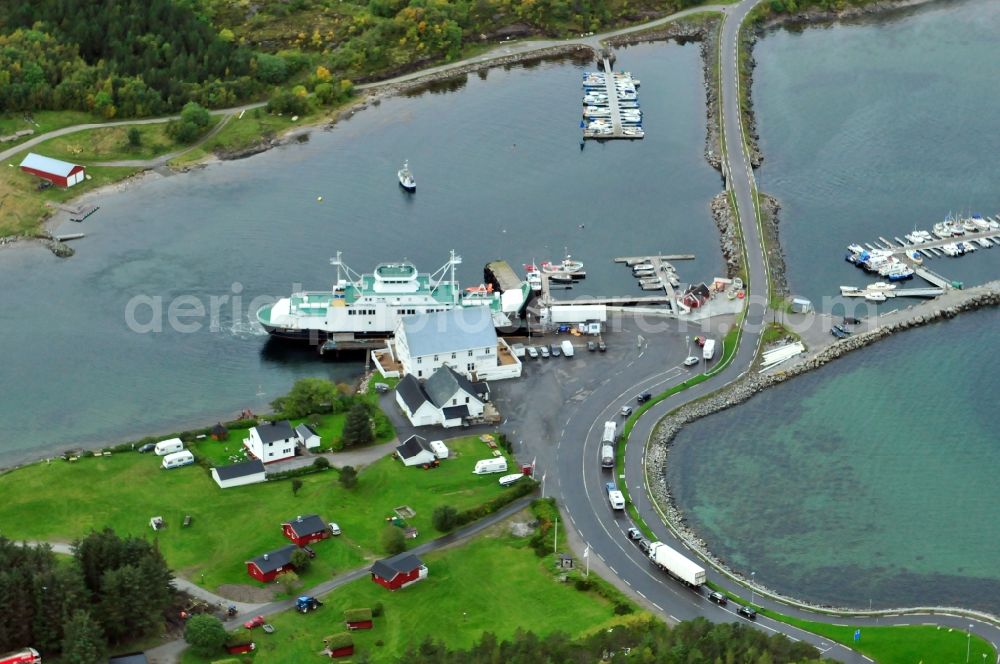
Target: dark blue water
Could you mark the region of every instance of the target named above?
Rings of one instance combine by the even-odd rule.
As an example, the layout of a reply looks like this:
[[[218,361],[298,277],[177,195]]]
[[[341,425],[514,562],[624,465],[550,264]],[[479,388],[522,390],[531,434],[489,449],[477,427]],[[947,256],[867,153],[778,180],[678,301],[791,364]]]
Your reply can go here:
[[[928,230],[949,213],[1000,213],[1000,116],[994,110],[1000,102],[1000,53],[995,36],[1000,32],[1000,3],[983,0],[937,2],[896,15],[890,20],[769,33],[755,45],[754,99],[765,162],[758,174],[760,189],[778,197],[782,204],[780,232],[791,290],[815,301],[839,293],[839,285],[864,285],[872,280],[843,260],[847,245],[904,235],[916,228]],[[926,266],[949,278],[975,284],[1000,277],[1000,247],[959,258],[930,259]]]
[[[298,376],[318,375],[345,380],[358,375],[362,365],[320,363],[313,353],[271,345],[247,319],[252,299],[284,296],[299,284],[312,289],[328,288],[335,275],[327,260],[339,249],[353,268],[366,273],[379,261],[407,258],[428,272],[443,264],[453,248],[465,258],[458,275],[465,286],[481,283],[485,262],[502,257],[513,265],[561,257],[566,250],[586,263],[588,278],[580,292],[631,293],[638,287],[626,269],[610,262],[614,256],[660,252],[697,254],[697,260],[678,265],[682,280],[707,280],[724,269],[707,203],[721,189],[718,175],[703,161],[704,99],[698,47],[660,44],[631,47],[620,54],[619,65],[640,75],[647,133],[645,141],[580,145],[581,73],[594,64],[555,62],[470,76],[459,90],[386,100],[327,131],[314,131],[309,142],[143,184],[125,192],[102,195],[100,212],[71,230],[87,232],[72,259],[60,261],[41,249],[4,251],[0,258],[3,305],[0,309],[0,377],[6,386],[0,404],[0,465],[77,444],[111,442],[236,415],[244,407],[259,408],[286,390]],[[137,334],[126,323],[126,308],[138,298],[161,298],[164,330]],[[166,323],[169,303],[192,296],[207,312],[181,321],[202,326],[184,333]],[[416,196],[406,196],[398,186],[395,172],[407,158],[419,184]],[[211,299],[239,295],[238,307],[225,300],[212,330]],[[137,307],[139,322],[150,322],[150,305]]]

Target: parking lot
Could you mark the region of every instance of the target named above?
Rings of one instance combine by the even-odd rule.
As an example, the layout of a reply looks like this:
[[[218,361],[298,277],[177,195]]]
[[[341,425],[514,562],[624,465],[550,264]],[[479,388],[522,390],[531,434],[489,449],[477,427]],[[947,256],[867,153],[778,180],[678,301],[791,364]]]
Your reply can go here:
[[[722,329],[733,323],[730,315],[693,323],[665,318],[640,317],[630,314],[615,314],[610,316],[604,333],[599,337],[571,335],[567,333],[507,339],[509,343],[521,343],[538,348],[548,346],[550,356],[533,359],[527,351],[522,359],[524,369],[521,379],[491,382],[492,396],[504,419],[501,429],[511,436],[520,462],[529,463],[536,458],[540,472],[554,462],[555,446],[578,404],[598,391],[606,394],[605,403],[619,402],[623,405],[638,406],[637,397],[648,390],[654,394],[659,390],[642,388],[643,381],[670,372],[695,372],[704,370],[704,363],[688,368],[681,366],[689,354],[701,355],[693,339],[700,334],[722,339]],[[573,357],[551,355],[551,345],[561,346],[567,339],[574,347]],[[587,350],[587,341],[604,341],[607,352]]]

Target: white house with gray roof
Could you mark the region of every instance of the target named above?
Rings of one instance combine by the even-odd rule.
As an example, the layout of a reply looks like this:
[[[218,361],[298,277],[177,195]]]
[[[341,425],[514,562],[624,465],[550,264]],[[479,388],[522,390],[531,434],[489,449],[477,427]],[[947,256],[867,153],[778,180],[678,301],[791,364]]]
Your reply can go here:
[[[440,425],[447,428],[462,425],[466,419],[480,417],[484,411],[484,404],[489,398],[488,384],[482,383],[473,383],[464,376],[446,365],[438,369],[427,381],[420,381],[412,374],[407,374],[396,387],[396,401],[413,426]]]
[[[429,379],[438,368],[446,365],[473,381],[520,377],[522,365],[505,341],[497,336],[489,307],[468,307],[401,318],[395,330],[395,337],[388,350],[393,362],[401,366],[401,375],[412,375],[418,379]]]
[[[254,459],[255,458],[266,464],[288,459],[295,456],[295,448],[301,442],[288,420],[263,423],[249,429],[249,437],[242,442]]]

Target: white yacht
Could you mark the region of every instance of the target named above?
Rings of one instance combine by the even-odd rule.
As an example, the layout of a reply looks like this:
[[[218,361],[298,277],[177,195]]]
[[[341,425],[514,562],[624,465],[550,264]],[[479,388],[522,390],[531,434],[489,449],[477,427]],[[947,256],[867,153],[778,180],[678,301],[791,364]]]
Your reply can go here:
[[[408,166],[408,161],[404,161],[403,168],[398,171],[398,178],[400,186],[407,191],[414,192],[416,188],[415,180]]]

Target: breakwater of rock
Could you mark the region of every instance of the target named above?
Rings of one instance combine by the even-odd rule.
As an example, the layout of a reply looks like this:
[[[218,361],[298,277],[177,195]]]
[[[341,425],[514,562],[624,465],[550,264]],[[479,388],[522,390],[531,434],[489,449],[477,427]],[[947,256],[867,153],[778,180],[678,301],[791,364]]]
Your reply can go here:
[[[706,161],[715,169],[721,172],[722,166],[722,154],[719,125],[718,54],[718,42],[721,17],[714,16],[701,20],[680,19],[647,31],[631,33],[610,38],[605,42],[611,47],[647,42],[673,40],[679,43],[698,42],[701,56],[706,103],[706,133],[704,153]]]
[[[683,405],[663,418],[658,424],[645,451],[650,493],[672,530],[703,557],[736,578],[746,579],[728,568],[725,561],[715,556],[696,532],[689,528],[683,512],[676,504],[665,480],[665,469],[668,462],[671,444],[682,427],[696,420],[746,402],[762,390],[823,366],[846,354],[873,344],[896,333],[954,317],[964,312],[1000,305],[1000,281],[996,281],[965,290],[951,290],[934,300],[890,313],[883,318],[884,323],[867,332],[855,335],[834,343],[813,357],[784,371],[761,375],[755,366],[738,380],[710,395]],[[756,587],[778,598],[797,604],[804,602],[783,596],[758,584]]]

